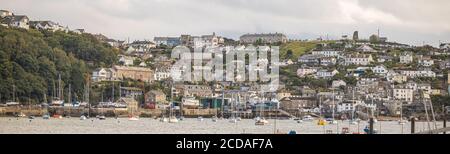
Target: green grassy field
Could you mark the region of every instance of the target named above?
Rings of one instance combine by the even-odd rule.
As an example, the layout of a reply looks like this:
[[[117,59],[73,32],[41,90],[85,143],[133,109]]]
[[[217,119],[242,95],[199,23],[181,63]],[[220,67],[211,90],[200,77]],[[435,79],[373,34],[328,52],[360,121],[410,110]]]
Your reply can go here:
[[[280,50],[280,59],[283,60],[287,58],[286,56],[289,49],[290,50],[292,51],[292,56],[289,58],[294,61],[295,61],[302,55],[310,51],[315,48],[317,44],[322,43],[327,43],[324,41],[292,41],[294,42],[289,42],[281,45]]]

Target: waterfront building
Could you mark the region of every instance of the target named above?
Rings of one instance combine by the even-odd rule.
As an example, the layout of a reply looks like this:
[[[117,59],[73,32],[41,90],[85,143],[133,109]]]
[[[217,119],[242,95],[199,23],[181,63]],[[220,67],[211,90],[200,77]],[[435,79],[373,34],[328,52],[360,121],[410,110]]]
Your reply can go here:
[[[146,82],[150,82],[154,80],[153,72],[152,70],[148,68],[136,67],[130,67],[114,65],[112,69],[113,69],[115,73],[114,76],[115,79],[119,79],[120,80],[128,78],[129,79],[137,80]]]

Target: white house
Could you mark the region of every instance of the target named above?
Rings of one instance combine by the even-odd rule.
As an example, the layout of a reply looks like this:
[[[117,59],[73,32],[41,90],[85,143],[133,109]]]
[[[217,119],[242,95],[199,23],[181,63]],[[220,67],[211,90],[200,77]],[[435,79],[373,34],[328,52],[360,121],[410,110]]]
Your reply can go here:
[[[355,110],[357,105],[360,104],[360,101],[354,100],[348,100],[350,101],[346,101],[339,103],[338,102],[337,108],[337,112],[346,112],[353,111]]]
[[[105,68],[99,68],[95,70],[94,70],[92,74],[92,78],[93,82],[108,81],[112,80],[115,75],[115,73],[113,69]]]
[[[317,78],[330,78],[334,76],[339,73],[337,70],[330,71],[326,70],[321,70],[317,72],[316,75]]]
[[[59,24],[52,21],[32,21],[31,20],[30,25],[33,27],[40,30],[47,30],[55,32],[56,31],[63,31],[67,32],[68,30],[68,28],[66,27],[64,27],[60,25]]]
[[[346,86],[346,82],[342,80],[336,80],[332,82],[332,86],[333,88],[337,88],[342,86]]]
[[[338,60],[334,57],[324,57],[320,58],[320,65],[324,66],[335,65],[337,61]]]
[[[315,55],[321,55],[325,57],[338,57],[342,52],[342,51],[326,50],[322,50],[320,51],[312,51],[312,53],[310,54]]]
[[[373,66],[372,71],[377,74],[383,75],[388,73],[388,71],[384,65],[379,65],[374,67]]]
[[[425,93],[429,94],[432,90],[431,84],[427,83],[422,83],[424,84],[417,84],[417,89],[420,90],[424,91]]]
[[[350,54],[345,57],[345,65],[364,65],[369,65],[373,60],[372,55],[368,54]]]
[[[356,49],[358,50],[356,51],[367,52],[377,52],[377,51],[368,45],[366,44],[362,45]]]
[[[119,61],[119,63],[121,63],[125,66],[130,66],[134,65],[134,61],[136,58],[137,57],[123,56],[124,55],[120,56]]]
[[[1,21],[1,23],[10,27],[14,27],[18,28],[29,29],[29,18],[27,16],[23,15],[13,15],[11,16],[5,16]]]
[[[160,81],[171,77],[171,73],[170,70],[166,69],[160,69],[156,68],[155,72],[154,77],[156,81]]]
[[[414,94],[414,90],[406,87],[407,86],[401,85],[397,86],[395,86],[393,90],[393,97],[395,100],[399,100],[409,102],[407,103],[412,103]]]
[[[420,58],[419,56],[418,63],[421,67],[422,66],[429,67],[433,65],[434,65],[434,60],[429,56],[421,56]]]
[[[403,52],[402,54],[401,52],[400,59],[400,63],[404,64],[408,64],[413,62],[413,55],[409,52]]]
[[[306,68],[301,68],[297,69],[297,75],[300,77],[304,77],[308,75],[313,74],[317,72],[317,68],[313,68],[307,67],[309,68],[304,67]]]
[[[423,77],[436,77],[436,73],[432,71],[430,70],[432,69],[424,69],[420,70],[401,70],[400,73],[410,78]]]

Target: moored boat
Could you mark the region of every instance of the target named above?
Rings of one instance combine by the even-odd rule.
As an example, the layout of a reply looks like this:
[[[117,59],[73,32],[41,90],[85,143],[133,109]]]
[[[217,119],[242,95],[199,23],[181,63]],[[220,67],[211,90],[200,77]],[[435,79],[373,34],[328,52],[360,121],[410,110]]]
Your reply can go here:
[[[265,125],[269,123],[266,119],[263,118],[255,122],[255,125]]]

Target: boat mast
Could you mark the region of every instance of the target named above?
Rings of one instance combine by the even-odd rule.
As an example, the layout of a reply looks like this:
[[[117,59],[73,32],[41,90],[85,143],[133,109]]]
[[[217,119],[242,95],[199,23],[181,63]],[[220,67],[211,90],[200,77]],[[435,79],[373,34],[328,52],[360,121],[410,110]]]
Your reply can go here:
[[[333,103],[332,106],[333,104],[332,111],[332,119],[335,120],[335,99],[334,90],[333,88],[333,93],[332,97],[334,97],[332,99]]]
[[[112,82],[112,98],[111,102],[114,102],[114,82]]]
[[[62,96],[60,95],[62,95],[61,86],[61,74],[58,74],[58,99],[61,100],[62,100]]]
[[[15,95],[15,85],[13,85],[13,102],[16,102]]]

